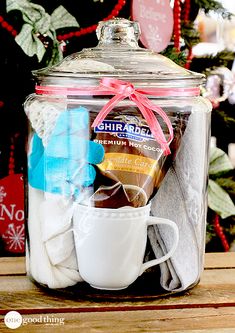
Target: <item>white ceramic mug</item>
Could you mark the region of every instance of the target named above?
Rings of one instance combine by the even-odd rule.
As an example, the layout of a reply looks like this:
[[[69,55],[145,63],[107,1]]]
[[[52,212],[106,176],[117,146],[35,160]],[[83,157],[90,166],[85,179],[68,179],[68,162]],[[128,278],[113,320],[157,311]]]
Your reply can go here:
[[[83,279],[93,287],[100,289],[115,290],[126,288],[133,282],[148,268],[161,263],[170,258],[173,254],[177,246],[179,237],[178,228],[174,222],[166,219],[149,216],[150,210],[150,205],[138,208],[127,207],[118,209],[97,208],[79,205],[75,210],[73,219],[75,243],[79,272]],[[162,257],[143,263],[147,239],[147,226],[163,224],[170,227],[174,241],[172,247],[168,253]]]

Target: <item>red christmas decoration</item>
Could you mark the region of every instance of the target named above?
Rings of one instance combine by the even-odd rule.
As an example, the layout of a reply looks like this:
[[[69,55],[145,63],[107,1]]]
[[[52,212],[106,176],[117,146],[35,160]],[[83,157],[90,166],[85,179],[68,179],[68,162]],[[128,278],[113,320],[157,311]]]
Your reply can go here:
[[[24,215],[24,189],[23,174],[14,174],[15,161],[14,158],[14,148],[15,150],[14,139],[10,147],[10,154],[8,168],[9,166],[9,175],[6,177],[0,180],[0,236],[3,241],[4,251],[12,253],[24,253],[25,249],[25,238]],[[16,134],[14,138],[18,137]]]
[[[180,51],[180,46],[181,28],[181,4],[180,0],[175,0],[174,5],[173,11],[174,21],[174,25],[173,29],[174,35],[174,46],[179,53]]]
[[[73,37],[77,37],[91,33],[95,31],[97,27],[97,23],[88,27],[86,27],[76,31],[67,33],[68,34],[58,35],[57,37],[58,41],[64,41],[69,39]],[[118,2],[114,7],[109,15],[102,20],[108,20],[118,16],[120,14],[119,13],[126,3],[126,0],[118,0]],[[19,33],[14,29],[15,28],[11,25],[6,21],[5,20],[3,16],[0,16],[0,25],[5,29],[12,34],[13,38],[14,37]]]
[[[220,224],[220,218],[218,214],[216,214],[214,220],[214,229],[217,235],[220,239],[225,252],[229,251],[229,245],[227,241],[226,237]]]
[[[77,37],[91,33],[95,31],[97,27],[97,23],[93,25],[85,28],[83,28],[77,31],[62,35],[58,35],[57,38],[60,42],[61,41],[67,40],[73,37]],[[116,17],[120,14],[119,13],[126,3],[126,1],[124,0],[118,0],[118,2],[114,7],[110,14],[106,17],[103,20],[103,21],[113,19],[111,18]]]
[[[185,22],[189,22],[189,17],[191,6],[191,0],[185,0],[184,5],[184,20]]]

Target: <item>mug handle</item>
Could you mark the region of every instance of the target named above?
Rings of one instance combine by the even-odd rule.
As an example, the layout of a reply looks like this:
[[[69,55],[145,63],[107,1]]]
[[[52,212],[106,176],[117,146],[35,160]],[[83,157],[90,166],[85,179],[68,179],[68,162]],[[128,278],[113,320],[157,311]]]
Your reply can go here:
[[[154,259],[142,264],[141,270],[140,271],[139,276],[147,269],[151,267],[159,264],[169,259],[174,253],[178,245],[179,237],[179,231],[177,226],[176,223],[168,219],[149,216],[147,222],[147,226],[153,225],[157,225],[161,224],[163,225],[167,225],[171,227],[174,233],[174,242],[172,247],[169,252],[160,258]]]

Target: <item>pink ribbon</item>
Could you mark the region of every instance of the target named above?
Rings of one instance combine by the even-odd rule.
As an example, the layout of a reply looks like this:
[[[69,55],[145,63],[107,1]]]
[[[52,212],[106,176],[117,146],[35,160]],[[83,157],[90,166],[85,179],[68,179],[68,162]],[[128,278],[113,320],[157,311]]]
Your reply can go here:
[[[92,127],[99,126],[115,106],[121,101],[128,98],[136,104],[146,121],[153,135],[161,147],[165,155],[171,154],[170,153],[169,145],[173,138],[173,130],[172,125],[168,117],[161,107],[158,106],[149,100],[145,95],[162,96],[195,96],[199,95],[199,88],[157,88],[135,89],[133,85],[129,82],[105,77],[100,80],[100,86],[96,87],[70,87],[66,88],[62,87],[44,86],[36,86],[36,94],[52,94],[75,95],[114,95],[107,104],[105,104],[93,122]],[[153,111],[155,111],[163,120],[166,124],[169,132],[169,136],[168,141],[165,137],[161,127]]]
[[[111,93],[115,94],[103,108],[102,108],[92,124],[92,127],[95,127],[102,123],[103,121],[109,113],[118,103],[126,98],[128,98],[136,104],[146,121],[153,135],[162,148],[165,155],[170,154],[169,144],[173,138],[173,130],[172,125],[169,119],[164,111],[159,107],[154,104],[143,94],[139,92],[134,87],[131,83],[124,81],[111,78],[102,78],[100,84],[104,87],[110,89]],[[166,124],[168,128],[169,132],[169,138],[167,141],[164,135],[161,127],[153,111],[157,112],[162,118]]]

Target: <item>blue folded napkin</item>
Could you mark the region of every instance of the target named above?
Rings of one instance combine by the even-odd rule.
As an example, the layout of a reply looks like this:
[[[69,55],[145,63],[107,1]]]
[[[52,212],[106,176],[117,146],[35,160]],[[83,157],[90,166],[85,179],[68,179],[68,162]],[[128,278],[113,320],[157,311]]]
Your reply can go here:
[[[73,108],[61,113],[56,122],[55,126],[49,139],[46,147],[43,146],[42,139],[35,133],[32,138],[31,143],[31,151],[28,158],[28,179],[29,183],[32,187],[46,192],[65,195],[66,196],[78,196],[82,187],[86,187],[92,185],[95,179],[96,173],[95,169],[92,164],[98,164],[103,160],[104,154],[104,150],[103,146],[89,140],[89,114],[87,109],[83,107]]]

